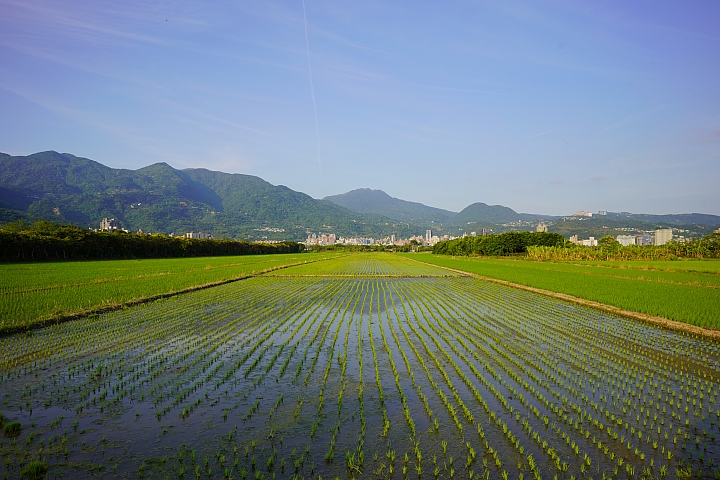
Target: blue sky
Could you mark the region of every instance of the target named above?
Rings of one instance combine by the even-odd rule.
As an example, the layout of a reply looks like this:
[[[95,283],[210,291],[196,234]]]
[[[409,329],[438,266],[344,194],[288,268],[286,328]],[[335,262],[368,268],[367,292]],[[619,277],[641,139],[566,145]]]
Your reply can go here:
[[[546,2],[305,1],[307,38],[302,0],[281,2],[197,1],[138,2],[0,0],[0,151],[18,155],[53,149],[89,158],[113,167],[134,169],[163,160],[177,168],[199,167],[256,175],[318,198],[362,187],[381,189],[394,196],[456,211],[476,201],[509,206],[524,213],[567,214],[581,209],[655,213],[720,212],[720,1]]]

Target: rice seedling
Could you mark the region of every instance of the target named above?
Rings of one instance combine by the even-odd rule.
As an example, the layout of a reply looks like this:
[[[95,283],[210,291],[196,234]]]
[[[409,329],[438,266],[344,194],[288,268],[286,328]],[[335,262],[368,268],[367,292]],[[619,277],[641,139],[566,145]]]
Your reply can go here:
[[[238,478],[304,477],[359,478],[375,472],[381,476],[491,478],[576,478],[606,475],[664,478],[691,469],[712,475],[711,461],[720,457],[720,405],[720,345],[697,336],[670,331],[576,305],[455,274],[392,255],[352,255],[137,306],[36,331],[32,334],[0,337],[0,386],[3,415],[0,425],[20,424],[20,430],[0,442],[0,473],[15,479],[30,460],[46,458],[81,477],[101,470],[147,478],[220,476]],[[150,443],[180,453],[164,459],[152,457]],[[125,447],[124,435],[132,435],[133,443]]]

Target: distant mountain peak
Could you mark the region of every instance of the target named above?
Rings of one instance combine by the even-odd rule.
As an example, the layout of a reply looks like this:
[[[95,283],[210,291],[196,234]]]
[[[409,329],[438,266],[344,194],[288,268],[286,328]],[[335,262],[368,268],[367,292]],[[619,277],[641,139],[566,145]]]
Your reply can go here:
[[[304,239],[307,231],[333,233],[346,236],[383,237],[393,233],[409,236],[420,232],[422,227],[398,223],[387,217],[356,213],[330,202],[315,199],[304,193],[295,191],[285,186],[275,186],[258,177],[241,174],[230,174],[201,168],[179,170],[162,161],[136,170],[114,169],[91,160],[49,150],[26,156],[0,155],[0,222],[22,219],[27,221],[44,220],[72,222],[84,227],[97,227],[102,217],[118,218],[124,228],[154,232],[174,232],[203,231],[217,236],[252,239]]]
[[[366,188],[360,188],[345,193],[326,197],[324,199],[356,212],[381,215],[399,221],[425,225],[447,223],[456,213],[424,205],[420,203],[402,200],[391,196],[382,190]]]

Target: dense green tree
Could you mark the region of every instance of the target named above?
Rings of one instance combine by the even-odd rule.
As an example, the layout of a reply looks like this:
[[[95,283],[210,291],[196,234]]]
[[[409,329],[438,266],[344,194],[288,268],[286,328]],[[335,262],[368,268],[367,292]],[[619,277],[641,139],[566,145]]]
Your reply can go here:
[[[689,242],[680,242],[672,241],[660,246],[652,245],[635,245],[623,246],[616,242],[612,243],[612,237],[602,237],[597,247],[588,247],[569,244],[564,246],[534,246],[528,247],[528,257],[538,260],[671,260],[676,260],[680,258],[720,258],[720,233],[713,233],[702,238],[693,240]]]
[[[542,232],[508,232],[496,235],[469,237],[440,242],[433,247],[432,253],[450,255],[485,255],[492,256],[525,253],[528,246],[563,246],[568,242],[564,237],[556,233]]]
[[[304,245],[294,242],[285,242],[272,244],[256,243],[226,239],[189,239],[182,237],[172,237],[160,234],[147,235],[127,233],[122,231],[106,232],[95,232],[78,228],[71,225],[60,225],[50,222],[41,221],[29,226],[21,222],[13,222],[0,229],[0,261],[6,262],[19,261],[95,259],[141,258],[208,256],[284,253],[297,253],[304,249]]]
[[[605,235],[607,236],[604,236],[598,240],[598,245],[605,248],[611,248],[609,249],[620,247],[621,245],[615,238],[609,235]]]

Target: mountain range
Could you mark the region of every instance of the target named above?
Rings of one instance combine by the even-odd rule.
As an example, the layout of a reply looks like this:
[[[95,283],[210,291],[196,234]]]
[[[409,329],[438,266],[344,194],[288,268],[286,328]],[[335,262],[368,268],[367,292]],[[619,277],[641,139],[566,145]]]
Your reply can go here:
[[[459,212],[454,212],[424,205],[395,198],[380,190],[362,188],[341,194],[323,198],[355,212],[380,214],[395,220],[413,223],[426,226],[435,225],[443,227],[460,227],[468,225],[502,224],[520,222],[558,221],[566,217],[539,214],[519,213],[508,207],[500,205],[490,205],[480,202],[473,203]],[[595,218],[604,223],[643,223],[681,226],[696,225],[714,226],[720,224],[720,216],[700,213],[661,215],[605,212],[605,214]],[[588,220],[587,216],[582,220]]]
[[[199,169],[178,170],[164,163],[158,163],[136,170],[114,169],[85,158],[49,151],[26,156],[0,155],[0,223],[15,220],[52,220],[96,228],[103,217],[116,217],[123,227],[133,231],[141,229],[147,232],[182,233],[193,231],[207,232],[219,237],[258,239],[264,238],[305,239],[306,231],[336,233],[347,235],[381,237],[392,233],[407,236],[422,232],[419,226],[401,224],[383,216],[353,212],[328,201],[316,199],[283,186],[274,186],[258,177]]]
[[[303,239],[308,232],[355,236],[381,237],[393,234],[403,237],[421,234],[428,228],[451,234],[486,226],[498,232],[512,223],[527,227],[542,221],[560,224],[563,217],[518,213],[506,206],[473,203],[458,213],[392,197],[381,190],[360,189],[318,200],[284,186],[275,186],[258,177],[240,174],[231,174],[203,169],[176,169],[165,163],[158,163],[136,170],[110,168],[90,159],[49,151],[25,156],[13,156],[0,153],[0,223],[17,220],[48,220],[73,223],[85,227],[97,227],[103,217],[115,217],[127,229],[180,234],[190,231],[202,231],[225,237],[252,239]],[[631,214],[624,212],[608,214],[601,219],[605,224],[628,225],[691,225],[708,226],[720,224],[720,216],[700,214],[664,215]],[[582,224],[585,230],[594,223],[590,220]]]

